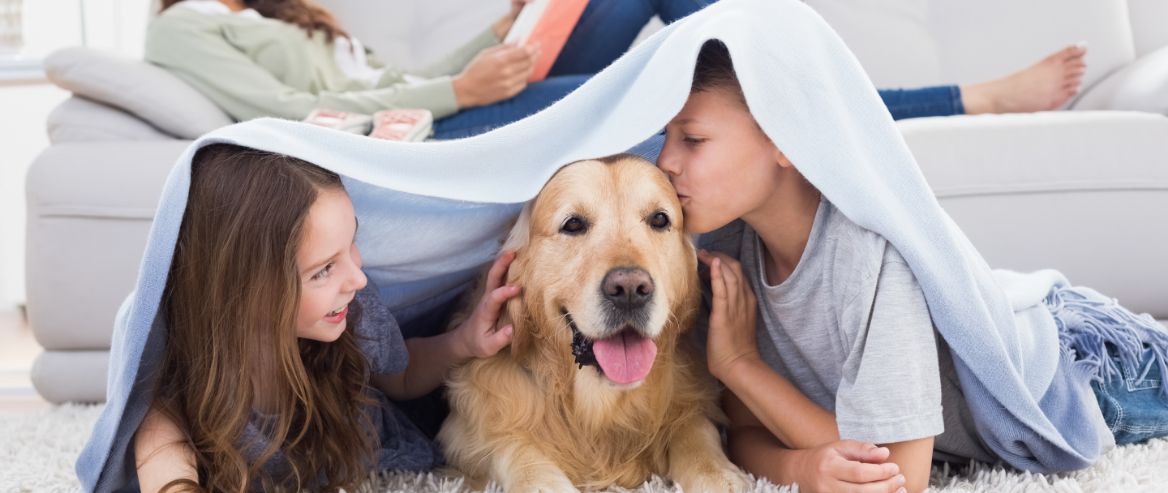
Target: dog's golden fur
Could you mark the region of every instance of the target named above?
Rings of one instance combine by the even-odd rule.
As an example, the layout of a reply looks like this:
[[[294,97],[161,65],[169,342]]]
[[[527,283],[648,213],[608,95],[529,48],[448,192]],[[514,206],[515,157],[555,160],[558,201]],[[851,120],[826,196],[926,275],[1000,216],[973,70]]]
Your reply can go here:
[[[449,381],[450,414],[439,435],[449,463],[467,475],[475,485],[492,478],[508,491],[563,491],[577,488],[634,487],[656,474],[672,478],[688,491],[733,491],[746,486],[743,474],[725,458],[713,420],[721,418],[716,391],[701,358],[682,344],[682,333],[693,323],[700,299],[695,252],[682,227],[681,207],[666,177],[648,162],[629,156],[575,163],[558,172],[522,214],[505,247],[518,253],[508,272],[508,282],[522,286],[524,294],[508,303],[504,318],[515,326],[512,345],[492,358],[476,360],[454,370]],[[655,287],[645,326],[659,348],[651,370],[642,382],[617,386],[593,366],[578,367],[574,360],[568,314],[584,335],[603,336],[605,318],[599,303],[602,279],[611,269],[631,266],[647,271]],[[564,234],[561,229],[568,217],[582,218],[589,227],[582,235]],[[672,221],[668,228],[656,228],[647,220],[662,212]]]

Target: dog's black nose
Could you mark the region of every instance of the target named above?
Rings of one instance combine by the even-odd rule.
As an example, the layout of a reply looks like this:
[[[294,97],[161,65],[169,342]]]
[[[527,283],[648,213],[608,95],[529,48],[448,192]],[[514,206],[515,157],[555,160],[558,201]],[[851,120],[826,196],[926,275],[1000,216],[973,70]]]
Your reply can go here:
[[[643,306],[651,299],[654,289],[653,281],[648,272],[639,268],[616,268],[608,272],[602,281],[602,291],[605,297],[613,303],[617,308],[626,310],[639,308]]]

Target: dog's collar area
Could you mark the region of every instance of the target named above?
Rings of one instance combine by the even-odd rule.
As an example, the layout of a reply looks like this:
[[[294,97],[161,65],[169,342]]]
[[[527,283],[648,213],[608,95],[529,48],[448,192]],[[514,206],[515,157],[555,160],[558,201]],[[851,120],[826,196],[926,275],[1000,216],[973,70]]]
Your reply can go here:
[[[570,329],[572,330],[573,336],[571,345],[572,353],[579,368],[586,366],[593,366],[602,371],[593,351],[593,341],[583,335],[579,330],[571,316],[565,309],[561,308],[561,312],[567,321]]]

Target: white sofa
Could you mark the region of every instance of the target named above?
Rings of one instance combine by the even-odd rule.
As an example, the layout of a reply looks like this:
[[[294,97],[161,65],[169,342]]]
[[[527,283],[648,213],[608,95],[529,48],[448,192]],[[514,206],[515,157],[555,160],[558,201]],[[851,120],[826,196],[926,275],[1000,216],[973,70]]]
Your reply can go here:
[[[978,81],[1012,71],[1069,42],[1085,40],[1091,45],[1085,95],[1072,106],[1073,110],[1113,108],[1138,111],[1065,111],[1028,115],[978,116],[909,120],[901,123],[904,135],[944,206],[994,266],[1018,269],[1059,268],[1075,283],[1093,286],[1137,310],[1168,319],[1168,129],[1164,103],[1168,92],[1168,29],[1168,2],[1157,0],[984,0],[980,2],[809,0],[854,48],[877,84],[885,87]],[[131,288],[161,185],[174,160],[196,135],[231,121],[202,96],[161,70],[141,63],[75,49],[50,57],[46,69],[56,83],[77,93],[50,116],[48,127],[52,143],[32,164],[28,178],[27,290],[30,325],[44,349],[31,374],[37,391],[49,401],[103,401],[113,315]],[[388,59],[416,67],[465,39],[507,8],[507,1],[414,0],[391,2],[325,0],[352,32]]]

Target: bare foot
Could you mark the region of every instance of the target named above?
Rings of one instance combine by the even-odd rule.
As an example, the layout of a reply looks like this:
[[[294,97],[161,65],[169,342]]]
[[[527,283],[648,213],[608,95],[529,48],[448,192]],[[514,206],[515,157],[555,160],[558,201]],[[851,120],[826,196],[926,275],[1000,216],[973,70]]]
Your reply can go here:
[[[962,99],[967,114],[1027,112],[1052,110],[1058,108],[1079,92],[1083,75],[1086,69],[1084,58],[1086,51],[1086,43],[1079,43],[1060,50],[1029,67],[996,80],[961,87]]]

